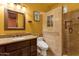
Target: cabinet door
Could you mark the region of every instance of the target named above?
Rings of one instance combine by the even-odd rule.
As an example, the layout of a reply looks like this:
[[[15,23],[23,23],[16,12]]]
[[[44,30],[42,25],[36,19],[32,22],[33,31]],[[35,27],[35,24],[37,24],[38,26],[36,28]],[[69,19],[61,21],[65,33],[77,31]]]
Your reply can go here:
[[[6,45],[6,52],[10,52],[15,50],[20,49],[23,47],[30,46],[30,41],[28,39],[27,41],[23,41],[10,44]]]
[[[1,46],[0,47],[0,53],[5,51],[5,48]]]
[[[31,39],[31,56],[36,56],[37,54],[37,39],[33,39],[32,41]]]
[[[5,47],[0,46],[0,56],[5,56],[7,54],[3,52],[5,52]]]
[[[31,56],[37,56],[37,46],[31,46]]]
[[[31,52],[30,47],[26,47],[22,49],[21,48],[22,56],[30,56],[31,54]]]
[[[11,56],[21,56],[22,54],[21,55],[21,50],[15,50],[17,51],[13,51],[8,53],[10,57]]]
[[[32,39],[31,41],[31,45],[37,45],[37,39]]]

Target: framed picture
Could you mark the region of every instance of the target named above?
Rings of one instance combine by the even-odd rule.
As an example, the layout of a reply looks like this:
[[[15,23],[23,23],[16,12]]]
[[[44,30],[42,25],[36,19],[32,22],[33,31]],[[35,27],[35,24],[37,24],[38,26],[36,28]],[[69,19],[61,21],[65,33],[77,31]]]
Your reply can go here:
[[[52,18],[53,20],[53,15],[49,15],[51,16],[47,16],[47,27],[53,27],[53,22]]]
[[[40,12],[39,11],[35,11],[33,12],[34,18],[34,20],[37,22],[41,21],[40,20]]]

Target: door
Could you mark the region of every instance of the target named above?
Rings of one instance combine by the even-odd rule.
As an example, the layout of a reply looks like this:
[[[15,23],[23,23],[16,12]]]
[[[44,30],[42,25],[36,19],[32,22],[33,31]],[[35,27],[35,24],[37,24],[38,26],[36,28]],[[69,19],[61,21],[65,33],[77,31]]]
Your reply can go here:
[[[44,14],[43,25],[43,35],[45,40],[49,47],[49,51],[50,50],[53,56],[53,54],[56,55],[62,55],[62,20],[63,22],[62,17],[62,7],[61,6],[56,8],[55,8],[49,11]]]
[[[71,20],[72,22],[70,26],[71,27],[69,35],[69,49],[68,54],[71,55],[79,55],[79,11],[74,11],[76,12],[72,12]]]

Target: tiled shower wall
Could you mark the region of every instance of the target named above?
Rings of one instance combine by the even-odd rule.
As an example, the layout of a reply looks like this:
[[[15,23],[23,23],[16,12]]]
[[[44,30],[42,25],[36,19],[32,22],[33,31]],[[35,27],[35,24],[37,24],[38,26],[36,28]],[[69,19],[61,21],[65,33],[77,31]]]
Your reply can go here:
[[[64,49],[63,49],[65,53],[65,54],[70,55],[79,55],[79,11],[77,11],[79,10],[68,13],[64,15],[64,22],[65,21],[67,21],[67,22],[70,21],[70,26],[66,24],[65,24],[65,22],[64,23],[64,35],[65,33],[64,38],[64,43],[63,41],[64,47],[63,45]],[[65,25],[68,27],[66,28],[65,29]],[[70,29],[69,30],[69,28],[70,28]]]

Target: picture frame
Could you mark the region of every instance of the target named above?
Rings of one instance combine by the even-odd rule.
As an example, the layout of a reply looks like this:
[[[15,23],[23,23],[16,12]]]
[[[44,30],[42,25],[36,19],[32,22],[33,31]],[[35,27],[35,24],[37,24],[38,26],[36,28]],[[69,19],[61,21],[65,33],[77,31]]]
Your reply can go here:
[[[49,15],[48,17],[47,15],[47,27],[53,27],[53,22],[52,18],[53,20],[53,15]]]
[[[40,12],[38,11],[34,11],[33,14],[34,17],[34,21],[39,22],[40,20]]]

